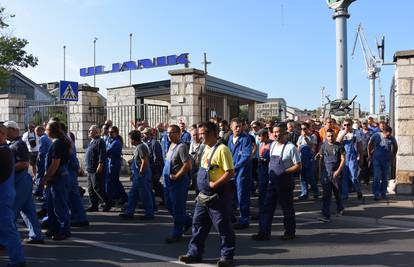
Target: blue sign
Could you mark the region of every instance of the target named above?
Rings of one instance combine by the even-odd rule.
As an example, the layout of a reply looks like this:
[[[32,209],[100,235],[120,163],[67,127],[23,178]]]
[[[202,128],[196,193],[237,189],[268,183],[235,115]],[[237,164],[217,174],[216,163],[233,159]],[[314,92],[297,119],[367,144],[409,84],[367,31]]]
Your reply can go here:
[[[80,69],[80,76],[84,77],[89,76],[93,76],[95,71],[95,75],[120,72],[141,69],[169,66],[181,64],[186,64],[190,63],[188,57],[189,53],[184,53],[178,56],[174,55],[164,56],[151,59],[142,59],[135,61],[127,61],[122,63],[113,63],[111,70],[105,70],[105,66],[101,65],[93,67],[83,68]]]
[[[67,101],[78,101],[78,84],[77,82],[65,81],[60,81],[59,85],[60,95],[60,100]]]

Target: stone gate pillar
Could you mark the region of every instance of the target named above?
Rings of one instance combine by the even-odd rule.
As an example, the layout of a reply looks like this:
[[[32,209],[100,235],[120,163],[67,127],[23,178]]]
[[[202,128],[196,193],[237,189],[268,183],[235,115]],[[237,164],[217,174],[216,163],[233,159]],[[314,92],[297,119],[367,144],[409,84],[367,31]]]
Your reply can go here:
[[[0,121],[15,121],[19,126],[21,133],[24,133],[26,127],[24,118],[26,110],[25,107],[24,102],[26,98],[24,95],[8,94],[0,94]]]
[[[396,194],[414,194],[414,189],[413,185],[414,181],[414,50],[397,52],[394,56],[394,60],[396,63],[395,82],[396,80],[395,103],[395,136],[397,140],[399,148],[396,160]]]
[[[76,146],[80,151],[84,148],[86,148],[90,140],[88,136],[88,131],[90,126],[97,123],[91,115],[90,107],[97,107],[99,104],[98,88],[87,86],[80,86],[78,90],[79,94],[78,101],[69,103],[69,127],[70,131],[74,133],[76,138]]]
[[[206,115],[205,100],[205,73],[200,70],[192,68],[184,68],[186,69],[173,70],[169,71],[171,78],[170,94],[171,94],[170,124],[177,124],[179,120],[183,120],[188,127],[205,119]]]

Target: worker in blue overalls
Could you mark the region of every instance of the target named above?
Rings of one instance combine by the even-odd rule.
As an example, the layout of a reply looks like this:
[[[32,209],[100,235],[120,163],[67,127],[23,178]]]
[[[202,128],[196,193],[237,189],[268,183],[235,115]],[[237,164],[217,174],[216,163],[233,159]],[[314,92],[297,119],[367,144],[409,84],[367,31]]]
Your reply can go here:
[[[47,152],[52,142],[51,141],[48,137],[45,132],[45,128],[41,126],[37,126],[35,130],[36,134],[40,137],[39,140],[39,148],[38,155],[36,163],[36,169],[37,171],[35,181],[35,186],[36,186],[34,195],[40,197],[44,194],[43,193],[44,188],[41,187],[42,181],[45,171],[45,160]]]
[[[270,146],[272,142],[269,138],[269,134],[267,129],[262,129],[258,131],[259,142],[260,140],[259,147],[258,170],[259,178],[258,176],[259,200],[259,212],[264,209],[264,205],[266,197],[267,189],[269,182],[269,175],[268,171],[270,156]]]
[[[316,135],[311,133],[310,127],[309,123],[305,122],[301,124],[301,133],[296,144],[300,152],[302,165],[300,177],[301,193],[298,199],[304,200],[308,198],[308,188],[310,184],[313,194],[314,199],[319,197],[319,191],[316,180],[315,175],[315,162],[314,158],[315,154],[315,149],[318,143]]]
[[[109,199],[118,200],[122,205],[128,201],[128,197],[122,184],[119,178],[121,169],[122,161],[122,151],[123,143],[122,139],[119,135],[119,131],[118,127],[114,126],[110,126],[108,131],[109,137],[106,141],[107,167],[106,166],[105,185],[106,193]]]
[[[273,132],[275,140],[270,147],[269,176],[269,182],[264,207],[260,212],[259,225],[259,233],[252,235],[252,239],[259,241],[269,240],[271,236],[271,227],[275,209],[279,202],[283,213],[283,222],[285,231],[281,238],[283,240],[291,240],[295,238],[295,231],[296,227],[295,212],[293,204],[293,192],[295,183],[293,174],[298,172],[301,168],[301,159],[298,151],[295,145],[287,141],[287,137],[286,124],[282,123],[273,127]]]
[[[16,218],[20,214],[29,230],[29,237],[24,240],[25,243],[40,244],[44,243],[39,221],[38,221],[32,195],[33,184],[31,175],[28,173],[29,161],[29,152],[26,145],[19,136],[19,128],[16,122],[12,121],[8,121],[3,124],[7,129],[7,139],[10,141],[9,146],[14,155],[15,161],[15,183],[16,197],[14,205],[14,210]]]
[[[47,199],[48,203],[48,230],[46,234],[56,241],[63,240],[71,236],[70,229],[69,195],[69,191],[71,187],[71,183],[68,170],[68,163],[70,159],[72,146],[71,142],[64,132],[60,122],[50,121],[46,128],[46,132],[53,142],[48,152],[46,160],[46,172],[43,182],[49,187]]]
[[[235,174],[235,179],[237,192],[236,197],[237,202],[240,212],[240,217],[238,222],[234,224],[234,229],[244,229],[249,227],[251,182],[251,174],[249,166],[252,152],[252,144],[249,136],[242,131],[242,120],[236,118],[231,121],[232,134],[229,136],[228,146],[232,154]]]
[[[327,129],[325,133],[326,141],[321,147],[316,157],[321,159],[321,183],[323,188],[322,207],[322,216],[318,218],[321,221],[326,222],[330,222],[331,212],[330,207],[331,203],[332,191],[336,200],[336,205],[337,215],[342,215],[344,208],[342,204],[342,200],[340,194],[340,183],[341,173],[345,163],[345,152],[343,146],[339,143],[335,141],[335,131],[332,129]]]
[[[15,219],[15,215],[13,207],[16,196],[15,185],[14,160],[14,156],[6,142],[7,128],[2,124],[0,124],[0,245],[5,247],[11,262],[8,266],[13,267],[21,267],[26,266],[23,251],[20,240],[20,236],[16,228]]]
[[[61,126],[64,132],[70,140],[72,142],[69,161],[68,163],[69,185],[69,189],[68,202],[70,210],[71,216],[71,227],[88,227],[89,223],[84,206],[83,207],[82,198],[79,190],[78,175],[81,170],[78,158],[77,157],[77,152],[75,142],[75,138],[73,134],[68,132],[67,127],[61,122]]]
[[[168,138],[171,143],[165,158],[162,176],[164,180],[164,197],[167,208],[169,212],[172,216],[174,221],[174,226],[171,235],[165,239],[165,243],[173,243],[181,240],[184,232],[191,227],[192,221],[191,217],[186,213],[186,204],[188,193],[191,165],[191,158],[189,154],[189,147],[185,144],[181,143],[180,138],[181,134],[180,129],[177,125],[170,125],[167,130]]]
[[[349,182],[351,182],[354,190],[357,194],[358,199],[362,199],[363,197],[360,187],[359,178],[358,180],[359,172],[359,166],[363,166],[363,146],[361,137],[359,131],[353,129],[352,126],[353,123],[351,119],[346,119],[343,123],[343,130],[340,131],[337,138],[337,142],[341,142],[344,147],[346,156],[346,162],[343,171],[343,175],[341,185],[341,195],[343,200],[347,199],[349,190]]]
[[[197,174],[197,184],[200,191],[196,199],[196,204],[194,212],[192,237],[189,245],[187,254],[179,257],[179,260],[185,263],[196,263],[201,261],[204,250],[204,245],[212,225],[219,234],[221,243],[220,248],[220,258],[216,265],[223,267],[232,266],[235,247],[235,234],[232,228],[231,222],[232,214],[232,200],[234,191],[231,180],[234,173],[233,159],[227,146],[218,142],[218,126],[212,122],[201,123],[199,130],[200,135],[204,140],[204,147],[200,167]],[[205,200],[206,196],[209,200]]]
[[[392,128],[389,126],[384,126],[384,130],[381,132],[375,133],[371,138],[368,145],[368,158],[372,158],[373,164],[374,176],[372,188],[374,200],[378,200],[381,198],[386,199],[386,195],[388,184],[388,177],[391,165],[395,157],[398,150],[398,146],[396,141],[392,135]]]
[[[142,220],[152,220],[154,217],[154,205],[152,187],[152,176],[149,161],[150,153],[147,145],[141,141],[141,132],[137,130],[132,130],[129,134],[130,143],[137,148],[135,149],[133,158],[131,162],[131,168],[133,175],[132,182],[132,186],[129,192],[128,198],[128,202],[125,213],[119,214],[119,217],[126,219],[133,219],[135,209],[139,199],[142,201],[146,215],[138,217]]]
[[[179,125],[181,134],[180,137],[181,144],[182,143],[189,145],[187,146],[189,147],[191,143],[191,134],[187,131],[186,130],[186,126],[184,122],[182,121],[180,121]]]

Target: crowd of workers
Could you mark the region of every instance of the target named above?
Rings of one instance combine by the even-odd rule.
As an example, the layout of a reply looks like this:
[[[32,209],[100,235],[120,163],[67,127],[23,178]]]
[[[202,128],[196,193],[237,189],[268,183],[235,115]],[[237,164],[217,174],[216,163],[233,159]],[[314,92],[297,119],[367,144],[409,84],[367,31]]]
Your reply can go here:
[[[46,235],[56,241],[63,240],[71,236],[71,227],[89,227],[87,212],[109,211],[116,205],[124,207],[118,217],[125,219],[133,219],[137,206],[141,201],[144,213],[137,218],[141,220],[153,220],[159,205],[165,205],[174,221],[171,233],[165,240],[167,244],[179,242],[186,231],[193,229],[187,252],[178,259],[185,263],[196,263],[202,260],[205,240],[213,224],[221,239],[219,267],[232,266],[236,242],[234,230],[244,229],[250,227],[250,220],[259,219],[259,232],[251,237],[257,241],[270,240],[273,215],[277,204],[281,206],[285,231],[281,237],[283,241],[294,239],[296,230],[294,203],[295,180],[300,180],[300,192],[298,199],[304,201],[311,196],[316,199],[320,197],[319,183],[322,189],[321,221],[328,222],[331,216],[331,199],[333,193],[336,203],[336,213],[339,217],[344,211],[344,204],[350,192],[355,192],[359,200],[363,198],[360,181],[368,185],[372,176],[372,191],[374,200],[386,199],[390,167],[397,152],[398,147],[390,126],[381,120],[378,124],[371,117],[364,121],[345,119],[340,126],[333,118],[326,118],[323,123],[311,120],[300,122],[291,121],[278,123],[259,121],[248,123],[237,118],[227,121],[216,118],[193,126],[187,132],[185,123],[180,122],[176,125],[160,124],[151,129],[146,121],[141,122],[128,134],[129,140],[123,140],[117,128],[109,119],[101,128],[93,124],[89,130],[90,141],[86,150],[83,167],[78,161],[74,136],[61,121],[53,117],[44,125],[29,125],[27,131],[21,137],[19,125],[13,121],[0,122],[0,245],[7,251],[11,262],[9,266],[26,266],[20,239],[16,226],[18,215],[22,218],[28,229],[28,237],[22,242],[36,244],[44,244],[42,226],[47,227]],[[127,163],[132,173],[130,190],[127,194],[120,179],[125,141],[134,147],[133,158]],[[90,206],[85,209],[82,201],[83,191],[78,184],[78,175],[87,175]],[[188,213],[186,203],[190,188],[196,190],[196,200],[193,214]],[[258,215],[250,214],[252,195],[258,195]],[[41,209],[36,211],[33,196],[42,201]]]

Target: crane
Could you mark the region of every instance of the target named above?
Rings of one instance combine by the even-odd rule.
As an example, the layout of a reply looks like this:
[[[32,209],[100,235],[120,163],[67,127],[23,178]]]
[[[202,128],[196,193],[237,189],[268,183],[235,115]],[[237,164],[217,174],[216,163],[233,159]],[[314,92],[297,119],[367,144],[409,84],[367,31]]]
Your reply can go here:
[[[383,62],[384,48],[384,36],[382,39],[382,45],[378,45],[377,41],[377,46],[379,53],[379,57],[374,56],[371,50],[367,40],[365,34],[362,24],[359,24],[356,35],[352,52],[352,56],[354,55],[356,47],[357,42],[359,41],[365,60],[366,70],[368,74],[368,78],[370,82],[370,114],[375,114],[375,80],[379,77],[379,73],[381,70],[381,66]]]

